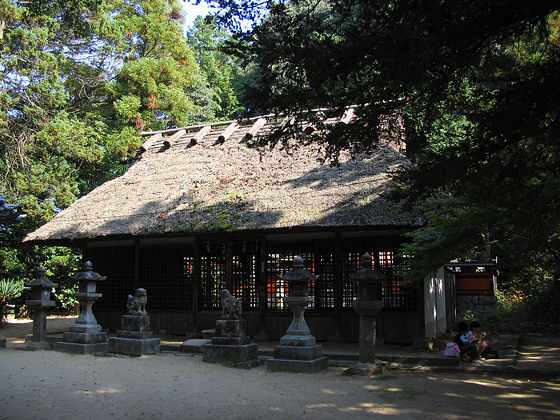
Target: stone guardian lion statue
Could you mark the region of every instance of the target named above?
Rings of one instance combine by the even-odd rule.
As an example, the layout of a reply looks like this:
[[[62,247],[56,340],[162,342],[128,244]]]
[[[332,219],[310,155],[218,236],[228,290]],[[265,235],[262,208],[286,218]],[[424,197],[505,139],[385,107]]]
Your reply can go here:
[[[146,309],[147,297],[147,292],[145,288],[139,288],[135,291],[134,296],[128,294],[127,307],[129,316],[130,315],[144,316],[147,315]]]
[[[221,319],[238,319],[241,317],[242,309],[241,302],[233,296],[231,294],[228,290],[224,289],[220,291],[221,300],[220,298],[222,309]]]

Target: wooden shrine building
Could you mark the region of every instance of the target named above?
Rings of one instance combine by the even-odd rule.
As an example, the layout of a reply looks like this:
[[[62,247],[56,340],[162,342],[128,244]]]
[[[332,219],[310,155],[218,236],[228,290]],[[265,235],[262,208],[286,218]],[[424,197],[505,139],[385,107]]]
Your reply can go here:
[[[386,196],[394,171],[411,163],[397,150],[403,145],[387,142],[355,157],[342,153],[339,166],[318,163],[326,151],[320,144],[302,141],[309,128],[289,144],[261,145],[259,139],[286,123],[268,116],[150,133],[135,162],[124,175],[99,186],[27,237],[25,241],[46,245],[53,244],[83,248],[85,259],[92,261],[94,270],[108,278],[97,288],[104,295],[94,306],[95,317],[103,327],[116,330],[128,296],[139,286],[148,290],[148,308],[153,329],[178,334],[212,328],[220,312],[219,291],[225,287],[242,302],[250,336],[265,335],[274,340],[283,335],[291,319],[291,312],[283,304],[286,286],[279,276],[290,270],[293,256],[302,255],[307,269],[320,276],[309,288],[316,300],[304,314],[313,334],[319,340],[337,337],[347,341],[358,341],[358,317],[351,307],[358,291],[351,277],[358,267],[359,256],[367,251],[373,256],[374,267],[385,275],[382,291],[384,309],[378,320],[378,335],[387,342],[410,343],[414,338],[425,336],[423,287],[402,283],[402,268],[395,254],[406,233],[418,225],[417,217],[407,214]],[[350,108],[342,117],[325,113],[322,124],[344,124],[352,117]]]

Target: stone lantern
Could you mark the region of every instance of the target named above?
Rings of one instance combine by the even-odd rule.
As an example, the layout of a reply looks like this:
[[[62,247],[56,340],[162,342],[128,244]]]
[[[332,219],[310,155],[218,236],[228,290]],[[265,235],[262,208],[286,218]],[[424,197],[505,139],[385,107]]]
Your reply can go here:
[[[106,280],[106,276],[103,276],[93,271],[91,262],[87,261],[84,265],[83,271],[79,272],[70,278],[73,280],[79,282],[79,292],[74,295],[80,303],[80,313],[75,324],[70,327],[68,332],[63,333],[63,341],[56,343],[55,349],[72,353],[78,353],[83,354],[87,353],[108,352],[108,342],[106,333],[101,331],[102,327],[97,322],[92,311],[92,306],[103,295],[96,292],[96,286],[97,282]]]
[[[303,259],[297,255],[293,261],[293,269],[279,277],[288,284],[289,290],[289,294],[284,297],[284,303],[293,311],[293,318],[287,330],[286,335],[282,337],[281,342],[286,345],[315,345],[315,338],[310,334],[310,330],[304,318],[304,312],[310,303],[314,302],[314,296],[309,296],[308,289],[308,285],[310,281],[316,280],[319,277],[314,275],[304,269]]]
[[[358,313],[360,325],[359,334],[359,362],[354,365],[349,369],[350,373],[364,375],[383,372],[386,368],[386,363],[382,362],[376,362],[375,356],[376,334],[376,318],[383,309],[383,302],[377,294],[384,276],[381,273],[372,269],[372,256],[365,252],[360,259],[360,267],[351,278],[358,283],[358,297],[353,306],[354,310]]]
[[[280,341],[280,345],[274,347],[274,358],[267,360],[267,369],[275,371],[315,372],[328,368],[328,358],[322,355],[322,346],[316,344],[316,338],[311,334],[303,314],[308,305],[314,301],[314,296],[309,296],[308,289],[309,282],[319,278],[304,270],[303,259],[297,255],[293,261],[293,269],[281,277],[288,285],[289,294],[283,300],[293,313],[293,318],[285,334]]]
[[[46,270],[40,266],[36,271],[36,279],[24,285],[31,288],[31,296],[25,303],[29,308],[33,310],[33,335],[30,340],[26,340],[26,349],[31,350],[48,349],[52,348],[46,340],[46,333],[47,313],[49,309],[55,306],[55,302],[50,299],[50,292],[58,285],[46,279]]]

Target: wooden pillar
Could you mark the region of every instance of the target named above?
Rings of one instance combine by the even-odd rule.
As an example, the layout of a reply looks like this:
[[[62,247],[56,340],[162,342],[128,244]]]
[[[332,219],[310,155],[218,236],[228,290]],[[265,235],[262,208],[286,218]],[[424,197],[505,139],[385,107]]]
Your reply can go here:
[[[235,295],[233,290],[233,246],[230,242],[226,246],[226,274],[225,279],[226,287],[231,293]]]
[[[319,245],[319,240],[313,240],[312,268],[313,270],[311,271],[313,275],[318,275],[317,279],[315,279],[315,285],[314,289],[310,293],[311,296],[314,296],[314,304],[315,310],[322,310],[326,309],[321,306],[321,289],[320,285],[325,279],[325,275],[322,271],[322,265],[320,265],[321,260],[318,257],[322,254]]]
[[[260,335],[265,337],[266,333],[266,326],[267,304],[267,282],[266,278],[267,274],[266,270],[267,258],[267,248],[266,237],[263,233],[259,240],[259,249],[260,255],[259,262],[257,286],[259,291],[259,295],[260,319]]]
[[[343,321],[342,317],[343,305],[343,278],[342,257],[341,234],[338,230],[335,237],[334,264],[334,276],[335,274],[334,291],[335,319],[336,325],[336,336],[341,337],[342,335],[342,327]]]
[[[199,305],[200,289],[200,275],[201,271],[200,268],[201,264],[200,251],[200,244],[193,244],[193,254],[194,264],[193,268],[192,299],[193,323],[193,331],[199,331],[198,318]]]
[[[139,239],[136,238],[134,241],[134,267],[133,278],[134,290],[135,290],[140,287],[139,286],[139,268],[140,252]]]

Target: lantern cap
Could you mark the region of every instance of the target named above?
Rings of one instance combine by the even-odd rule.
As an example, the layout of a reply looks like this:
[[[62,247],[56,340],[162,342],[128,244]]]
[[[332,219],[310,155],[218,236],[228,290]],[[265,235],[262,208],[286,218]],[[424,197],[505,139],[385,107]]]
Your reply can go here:
[[[58,284],[52,282],[46,278],[46,270],[40,265],[36,270],[36,279],[29,282],[25,283],[25,287],[40,288],[50,289],[58,286]]]
[[[101,281],[106,280],[106,276],[101,276],[100,274],[93,271],[92,264],[90,261],[85,262],[83,267],[83,271],[77,273],[70,278],[75,281]]]

